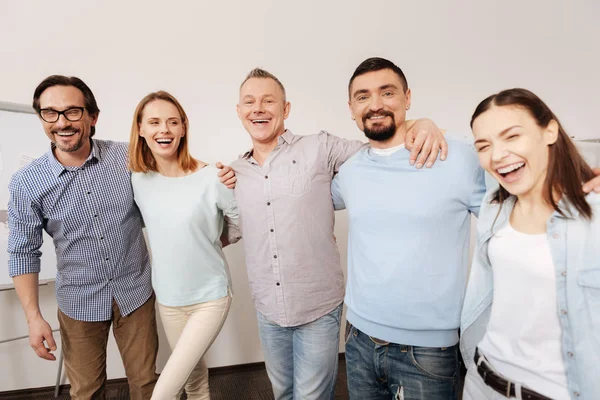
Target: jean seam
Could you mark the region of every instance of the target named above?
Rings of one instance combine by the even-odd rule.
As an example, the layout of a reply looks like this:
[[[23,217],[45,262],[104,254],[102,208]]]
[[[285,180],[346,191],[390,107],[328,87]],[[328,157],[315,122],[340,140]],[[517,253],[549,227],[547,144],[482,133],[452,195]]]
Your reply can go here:
[[[455,382],[454,381],[456,380],[456,376],[460,368],[456,368],[457,366],[455,361],[455,372],[453,376],[449,377],[442,376],[440,375],[434,374],[426,370],[417,362],[415,357],[414,354],[414,346],[411,346],[411,348],[409,352],[411,362],[419,371],[431,378],[436,379]]]

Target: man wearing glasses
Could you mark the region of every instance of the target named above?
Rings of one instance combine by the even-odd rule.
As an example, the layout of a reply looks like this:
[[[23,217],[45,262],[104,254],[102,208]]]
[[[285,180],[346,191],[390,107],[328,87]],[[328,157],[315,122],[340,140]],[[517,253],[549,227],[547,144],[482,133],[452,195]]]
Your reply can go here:
[[[86,84],[78,78],[54,75],[45,79],[35,90],[33,105],[51,142],[51,148],[47,153],[13,175],[9,187],[9,270],[28,321],[30,344],[39,357],[54,361],[56,346],[50,326],[41,314],[38,301],[38,279],[43,229],[54,239],[57,257],[56,295],[59,309],[58,314],[65,367],[71,386],[71,399],[104,398],[104,384],[106,380],[106,347],[111,324],[123,361],[132,399],[150,399],[157,378],[155,364],[158,346],[150,263],[142,232],[142,220],[134,201],[126,162],[127,144],[93,139],[99,112],[94,95]]]

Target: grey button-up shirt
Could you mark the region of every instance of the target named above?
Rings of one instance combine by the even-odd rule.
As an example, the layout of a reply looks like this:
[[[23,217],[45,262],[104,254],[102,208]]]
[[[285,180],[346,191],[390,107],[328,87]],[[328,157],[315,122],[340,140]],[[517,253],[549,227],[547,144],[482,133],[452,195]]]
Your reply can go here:
[[[240,225],[244,244],[248,275],[254,302],[257,309],[266,319],[284,327],[296,326],[313,321],[330,312],[344,300],[344,280],[338,250],[333,236],[334,212],[331,196],[331,180],[341,165],[365,144],[358,141],[351,141],[331,135],[323,131],[316,135],[298,136],[287,130],[278,140],[278,144],[261,167],[254,159],[251,151],[232,163],[237,179],[235,194],[240,213]]]

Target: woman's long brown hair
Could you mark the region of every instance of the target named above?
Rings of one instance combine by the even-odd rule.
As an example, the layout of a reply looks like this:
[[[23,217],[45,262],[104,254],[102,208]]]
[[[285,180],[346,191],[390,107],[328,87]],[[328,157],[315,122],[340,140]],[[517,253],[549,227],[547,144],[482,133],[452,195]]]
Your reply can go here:
[[[560,209],[554,196],[555,192],[563,195],[566,201],[588,219],[592,219],[592,210],[586,199],[581,185],[595,177],[592,170],[581,155],[556,116],[542,100],[529,90],[518,88],[502,91],[487,98],[478,105],[472,117],[470,125],[472,129],[474,120],[480,115],[494,106],[510,106],[519,107],[527,111],[534,119],[539,127],[546,128],[553,119],[559,126],[557,142],[549,146],[549,159],[546,178],[544,183],[543,194],[544,200],[553,207],[555,211],[566,217],[564,210]],[[509,192],[500,185],[499,189],[492,200],[501,204],[510,196]]]

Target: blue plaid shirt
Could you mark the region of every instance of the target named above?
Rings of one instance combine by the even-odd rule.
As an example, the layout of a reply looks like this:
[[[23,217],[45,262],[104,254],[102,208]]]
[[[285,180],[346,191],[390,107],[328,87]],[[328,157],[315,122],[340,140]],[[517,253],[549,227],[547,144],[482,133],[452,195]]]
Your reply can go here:
[[[8,250],[9,254],[9,272],[12,277],[19,275],[39,272],[43,229],[53,238],[57,257],[56,291],[58,306],[63,313],[74,319],[84,321],[105,321],[111,318],[112,302],[114,298],[123,316],[128,315],[148,300],[152,294],[150,261],[142,232],[143,223],[138,209],[134,202],[130,176],[126,166],[127,144],[109,141],[92,140],[92,152],[81,167],[65,167],[57,161],[51,150],[14,174],[9,185],[10,197],[8,208],[9,230]]]

